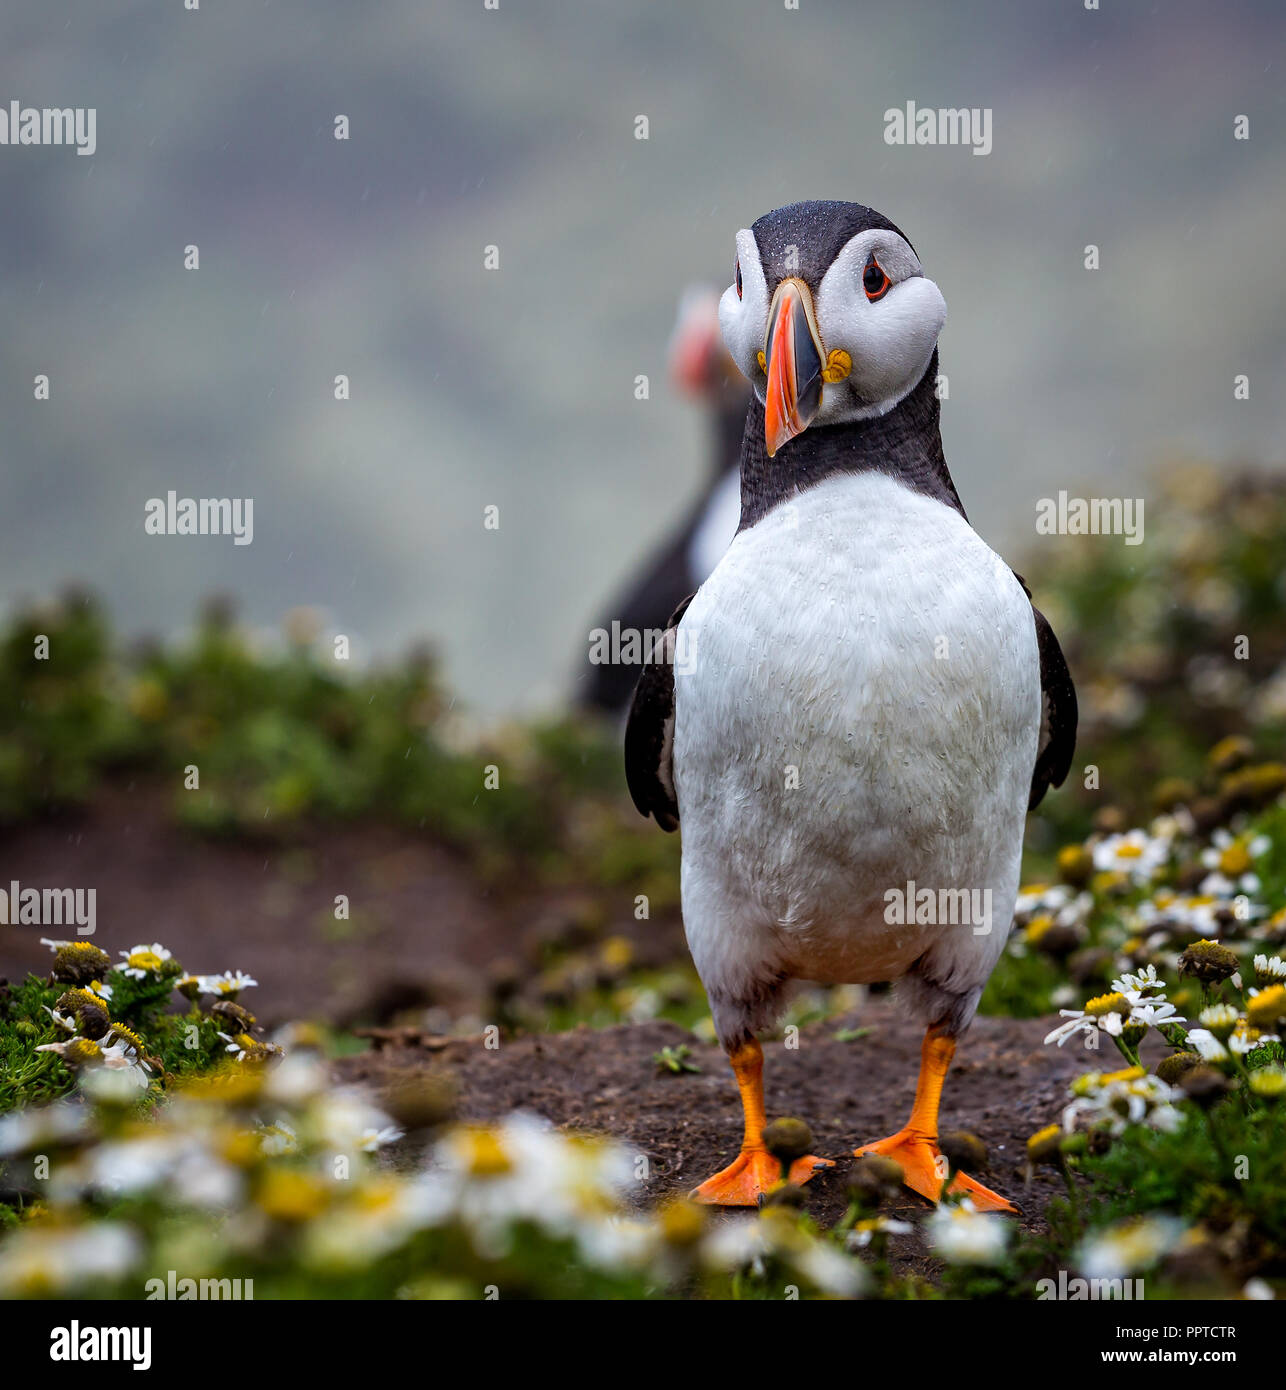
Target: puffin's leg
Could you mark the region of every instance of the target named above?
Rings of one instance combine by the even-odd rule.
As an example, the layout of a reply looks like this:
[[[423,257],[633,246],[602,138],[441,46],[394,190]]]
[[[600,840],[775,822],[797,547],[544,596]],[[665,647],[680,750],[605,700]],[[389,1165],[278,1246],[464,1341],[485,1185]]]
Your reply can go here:
[[[781,1162],[768,1152],[762,1138],[766,1119],[763,1096],[763,1054],[759,1042],[753,1038],[729,1054],[741,1096],[745,1122],[744,1138],[740,1154],[731,1164],[693,1190],[691,1196],[696,1202],[729,1206],[757,1206],[763,1196],[781,1181]],[[797,1185],[806,1182],[819,1168],[832,1166],[832,1161],[809,1155],[796,1160],[791,1164],[789,1180]]]
[[[904,1128],[891,1137],[863,1146],[855,1151],[857,1156],[875,1153],[892,1158],[904,1168],[904,1184],[929,1200],[938,1201],[947,1175],[947,1164],[938,1147],[938,1112],[944,1081],[955,1051],[954,1039],[929,1027],[922,1044],[921,1065],[911,1116]],[[979,1210],[1017,1211],[1009,1201],[962,1173],[957,1173],[951,1185],[951,1192],[967,1194]]]

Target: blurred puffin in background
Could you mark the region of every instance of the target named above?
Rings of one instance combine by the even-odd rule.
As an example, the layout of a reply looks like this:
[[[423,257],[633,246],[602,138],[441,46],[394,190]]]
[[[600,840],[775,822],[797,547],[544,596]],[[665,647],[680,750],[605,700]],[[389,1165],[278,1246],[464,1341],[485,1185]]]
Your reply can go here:
[[[936,1201],[947,1173],[937,1141],[939,1100],[951,1059],[1007,939],[1019,882],[1025,813],[1068,774],[1077,723],[1076,695],[1057,640],[1020,579],[970,526],[944,459],[939,424],[937,345],[946,303],[902,231],[875,210],[849,202],[807,202],[778,209],[737,234],[734,279],[719,306],[725,344],[753,388],[741,454],[739,531],[708,579],[676,609],[638,684],[625,733],[626,773],[635,805],[669,831],[683,825],[681,896],[686,935],[742,1095],[745,1129],[739,1157],[695,1190],[698,1201],[753,1206],[779,1178],[779,1164],[764,1148],[763,1054],[755,1035],[775,1022],[792,982],[872,983],[892,980],[926,1028],[914,1108],[901,1131],[855,1151],[892,1156],[912,1190]],[[952,1183],[981,1209],[1013,1210],[1005,1198],[960,1173]],[[829,1161],[808,1156],[793,1163],[790,1178],[801,1183]]]
[[[707,460],[701,493],[671,535],[609,605],[607,615],[592,626],[610,631],[615,620],[623,631],[659,633],[678,604],[708,578],[734,536],[740,520],[739,459],[750,389],[723,344],[719,320],[719,290],[695,283],[682,292],[668,354],[670,379],[682,392],[701,404],[708,419]],[[626,664],[597,664],[585,659],[573,696],[577,705],[613,716],[624,715],[637,683],[640,668]]]

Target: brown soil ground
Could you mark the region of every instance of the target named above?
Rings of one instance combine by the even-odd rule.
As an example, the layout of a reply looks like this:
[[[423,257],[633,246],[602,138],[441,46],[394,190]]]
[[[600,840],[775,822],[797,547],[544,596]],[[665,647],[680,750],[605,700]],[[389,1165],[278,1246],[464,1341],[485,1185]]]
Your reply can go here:
[[[480,884],[465,858],[419,833],[364,823],[299,830],[289,846],[209,839],[176,826],[169,797],[154,786],[123,784],[105,789],[86,810],[0,832],[0,886],[96,888],[97,926],[93,940],[112,955],[139,942],[161,941],[194,974],[243,969],[259,982],[244,1001],[267,1026],[301,1016],[347,1024],[385,1021],[399,1011],[428,1004],[465,1005],[475,999],[492,965],[505,956],[522,956],[530,943],[557,931],[576,911],[578,894],[522,882],[506,890]],[[72,937],[75,930],[0,924],[0,977],[47,971],[50,956],[40,937]],[[642,959],[670,957],[683,946],[678,916],[638,924],[632,917],[632,897],[622,892],[620,909],[602,930],[634,937]],[[349,897],[351,918],[337,923],[332,909],[337,894]]]
[[[733,1158],[741,1135],[740,1100],[722,1052],[667,1021],[599,1030],[517,1038],[490,1052],[480,1039],[428,1040],[428,1046],[393,1045],[339,1062],[341,1076],[385,1089],[422,1067],[449,1075],[458,1091],[460,1115],[489,1120],[521,1107],[563,1126],[609,1134],[649,1159],[649,1178],[641,1185],[638,1202],[648,1206],[670,1193],[687,1191]],[[792,1114],[809,1122],[817,1155],[837,1160],[808,1184],[808,1210],[827,1225],[845,1211],[845,1182],[854,1147],[894,1132],[910,1113],[922,1031],[887,999],[873,1000],[860,1016],[803,1029],[796,1050],[775,1041],[765,1044],[767,1108],[770,1116]],[[1083,1055],[1042,1045],[1047,1021],[979,1018],[963,1040],[946,1087],[941,1128],[972,1130],[989,1145],[990,1169],[980,1177],[1022,1208],[1028,1229],[1042,1229],[1044,1207],[1059,1185],[1045,1170],[1027,1187],[1023,1173],[1026,1137],[1059,1115],[1067,1081],[1085,1069]],[[652,1054],[686,1042],[700,1074],[659,1073]],[[906,1220],[924,1214],[928,1204],[909,1192],[885,1209]],[[855,1042],[837,1042],[834,1033],[857,1022],[873,1030]],[[915,1237],[903,1252],[913,1266],[925,1253]]]
[[[162,940],[192,970],[245,969],[260,982],[246,1001],[268,1025],[294,1016],[327,1019],[343,1026],[386,1021],[429,1003],[471,1001],[497,960],[514,956],[576,909],[575,895],[529,886],[504,892],[480,885],[463,859],[420,835],[366,824],[301,832],[289,847],[210,841],[176,827],[166,797],[154,789],[124,785],[109,789],[84,813],[23,827],[6,835],[0,883],[97,888],[97,942],[113,953],[138,941]],[[732,1159],[740,1136],[737,1092],[722,1053],[669,1022],[654,1023],[511,1039],[489,1052],[479,1039],[432,1039],[425,1045],[391,1045],[339,1061],[340,1075],[384,1087],[409,1069],[430,1068],[454,1079],[461,1116],[486,1120],[523,1107],[562,1125],[608,1133],[649,1158],[650,1175],[639,1191],[640,1204],[689,1189]],[[808,1185],[810,1212],[827,1223],[843,1212],[846,1175],[854,1146],[896,1131],[910,1111],[921,1033],[887,998],[871,998],[860,1017],[806,1028],[795,1051],[767,1042],[766,1091],[770,1115],[797,1114],[812,1126],[817,1154],[838,1160]],[[990,1146],[990,1171],[978,1176],[1025,1208],[1035,1228],[1057,1181],[1044,1173],[1028,1189],[1020,1172],[1027,1135],[1057,1116],[1067,1080],[1084,1069],[1082,1055],[1041,1045],[1049,1021],[979,1018],[964,1040],[947,1086],[941,1126],[974,1131]],[[49,929],[0,925],[0,976],[44,971],[50,956],[39,940]],[[682,948],[678,918],[635,924],[626,904],[604,930],[633,935],[644,957],[671,958]],[[700,1073],[659,1073],[652,1054],[686,1042]],[[335,893],[349,894],[354,920],[338,925],[330,910]],[[839,1043],[833,1034],[858,1022],[873,1030],[857,1041]],[[890,1211],[921,1214],[928,1206],[910,1193]],[[923,1261],[923,1249],[911,1237],[906,1258]]]

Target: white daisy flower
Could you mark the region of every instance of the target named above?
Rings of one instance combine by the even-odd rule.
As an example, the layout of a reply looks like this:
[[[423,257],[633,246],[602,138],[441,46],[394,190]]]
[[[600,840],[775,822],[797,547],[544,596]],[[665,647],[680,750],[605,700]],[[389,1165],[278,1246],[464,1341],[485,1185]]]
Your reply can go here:
[[[275,1123],[264,1127],[259,1131],[261,1151],[268,1156],[279,1156],[297,1151],[298,1143],[297,1134],[294,1128],[282,1119]]]
[[[1264,1033],[1252,1028],[1248,1030],[1237,1029],[1227,1038],[1227,1047],[1234,1055],[1245,1056],[1268,1043],[1281,1041],[1279,1035],[1271,1033]]]
[[[1086,1238],[1078,1249],[1078,1267],[1083,1275],[1092,1279],[1117,1279],[1131,1276],[1141,1270],[1150,1268],[1179,1245],[1186,1229],[1183,1222],[1168,1215],[1154,1214],[1115,1225]]]
[[[1256,954],[1252,963],[1260,984],[1286,982],[1286,963],[1280,955],[1269,956],[1265,954]]]
[[[1178,1013],[1175,1006],[1164,1000],[1159,1002],[1145,999],[1133,1005],[1128,1022],[1153,1028],[1159,1028],[1172,1024],[1181,1024],[1187,1022],[1186,1018]]]
[[[356,1087],[343,1087],[330,1090],[320,1098],[315,1109],[314,1120],[321,1138],[327,1147],[340,1152],[362,1151],[371,1153],[403,1136],[401,1132],[384,1112],[370,1102],[365,1091]]]
[[[119,967],[125,975],[137,979],[143,979],[158,973],[163,963],[173,958],[171,952],[159,943],[155,942],[149,946],[144,944],[118,952],[126,961],[125,966]]]
[[[1203,1028],[1190,1030],[1187,1035],[1189,1042],[1205,1062],[1216,1064],[1228,1061],[1229,1053],[1221,1041],[1211,1032]]]
[[[845,1244],[849,1249],[860,1250],[868,1247],[876,1235],[890,1236],[910,1234],[914,1229],[912,1224],[882,1215],[860,1221],[847,1233]]]
[[[227,971],[220,975],[203,975],[198,977],[201,993],[222,998],[235,999],[243,989],[257,985],[258,981],[239,970],[235,972]]]
[[[1121,834],[1109,835],[1092,847],[1092,855],[1095,869],[1100,872],[1123,872],[1137,882],[1147,882],[1168,862],[1171,849],[1169,840],[1150,836],[1142,829],[1133,829]]]
[[[1082,1122],[1093,1128],[1104,1128],[1113,1134],[1121,1134],[1129,1124],[1143,1124],[1162,1132],[1172,1132],[1183,1123],[1184,1115],[1174,1104],[1183,1094],[1157,1077],[1143,1073],[1141,1068],[1133,1068],[1121,1073],[1095,1074],[1080,1079],[1073,1087],[1074,1098],[1063,1110],[1063,1129],[1069,1134]]]
[[[1203,1030],[1208,1031],[1221,1040],[1226,1038],[1233,1032],[1241,1018],[1240,1012],[1233,1006],[1226,1004],[1214,1004],[1201,1011],[1197,1021]]]
[[[1003,1263],[1012,1234],[1012,1227],[1002,1218],[993,1214],[977,1212],[967,1200],[959,1206],[940,1206],[926,1220],[926,1230],[934,1252],[950,1264],[986,1267],[995,1267]]]
[[[64,1042],[40,1045],[34,1050],[58,1053],[73,1068],[90,1070],[102,1067],[121,1072],[128,1077],[135,1090],[145,1090],[150,1082],[149,1065],[140,1059],[137,1049],[126,1040],[118,1038],[114,1032],[109,1032],[102,1044],[82,1037],[73,1037]]]
[[[1055,1043],[1060,1047],[1073,1036],[1101,1031],[1113,1037],[1120,1037],[1126,1024],[1131,1021],[1136,1010],[1143,1007],[1136,998],[1115,990],[1087,1001],[1084,1010],[1059,1009],[1060,1014],[1068,1020],[1054,1029],[1044,1039],[1046,1044]],[[1173,1007],[1167,1004],[1160,1006],[1173,1014]],[[1177,1016],[1167,1021],[1178,1021]]]
[[[1196,826],[1195,821],[1189,809],[1181,805],[1170,812],[1162,814],[1154,819],[1149,828],[1151,835],[1155,838],[1170,841],[1177,839],[1190,837],[1195,834]]]
[[[356,1147],[363,1152],[372,1153],[404,1137],[404,1131],[392,1124],[378,1129],[366,1129],[358,1138]]]
[[[1119,978],[1112,981],[1112,989],[1128,996],[1132,994],[1141,997],[1149,995],[1156,999],[1163,999],[1166,983],[1158,977],[1155,965],[1150,963],[1137,973],[1123,973]]]
[[[864,1292],[869,1281],[865,1267],[857,1260],[847,1257],[833,1246],[819,1240],[811,1240],[795,1254],[791,1262],[795,1270],[819,1291],[832,1297],[853,1298]]]
[[[1053,913],[1064,907],[1072,899],[1072,890],[1069,886],[1061,884],[1050,885],[1034,884],[1021,888],[1016,899],[1014,912],[1016,918],[1023,920],[1038,913]]]
[[[29,1107],[0,1116],[0,1157],[36,1152],[87,1136],[89,1129],[89,1114],[85,1106],[65,1103],[55,1103],[50,1105]]]
[[[106,1281],[119,1279],[135,1267],[142,1254],[142,1242],[133,1228],[119,1223],[99,1222],[80,1228],[66,1229],[30,1224],[19,1228],[5,1241],[4,1260],[0,1262],[0,1293],[11,1298],[33,1293],[64,1292],[74,1289],[89,1289]]]

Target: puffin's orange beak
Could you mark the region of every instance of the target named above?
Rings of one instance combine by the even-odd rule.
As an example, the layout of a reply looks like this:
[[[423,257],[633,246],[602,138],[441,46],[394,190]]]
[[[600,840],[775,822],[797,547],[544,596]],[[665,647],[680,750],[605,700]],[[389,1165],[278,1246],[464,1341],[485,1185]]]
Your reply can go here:
[[[823,382],[823,361],[810,290],[802,280],[792,277],[781,281],[770,306],[764,352],[767,381],[765,397],[765,431],[767,452],[771,458],[783,444],[806,429],[820,408]]]

